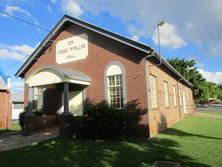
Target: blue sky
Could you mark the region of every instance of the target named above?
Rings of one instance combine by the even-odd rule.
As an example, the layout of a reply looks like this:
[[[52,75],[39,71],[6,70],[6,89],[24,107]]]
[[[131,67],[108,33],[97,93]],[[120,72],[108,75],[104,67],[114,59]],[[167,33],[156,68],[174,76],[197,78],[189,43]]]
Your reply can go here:
[[[184,1],[172,0],[140,0],[136,1],[130,0],[121,1],[115,0],[110,1],[108,0],[51,0],[1,0],[0,5],[0,10],[45,28],[51,30],[57,22],[64,14],[68,14],[72,16],[119,34],[148,45],[157,50],[158,49],[157,34],[156,26],[159,20],[164,20],[165,24],[160,28],[161,50],[161,55],[165,58],[173,58],[178,57],[188,59],[195,59],[197,62],[197,66],[201,73],[210,81],[222,84],[222,2],[219,0],[188,0]],[[8,75],[12,76],[12,87],[13,91],[23,91],[23,81],[14,77],[15,73],[33,51],[38,44],[44,39],[48,32],[18,21],[10,17],[0,14],[0,68]]]

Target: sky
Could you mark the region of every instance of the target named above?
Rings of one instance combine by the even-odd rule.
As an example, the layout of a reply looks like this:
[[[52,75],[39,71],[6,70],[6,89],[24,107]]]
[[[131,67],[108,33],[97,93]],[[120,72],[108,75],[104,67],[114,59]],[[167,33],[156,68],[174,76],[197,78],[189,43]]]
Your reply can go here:
[[[160,37],[160,52],[162,57],[166,58],[176,58],[195,59],[199,70],[207,80],[222,85],[222,0],[135,0],[125,0],[121,1],[117,0],[40,0],[0,0],[0,11],[5,12],[48,30],[52,29],[61,17],[65,14],[75,17],[126,37],[150,46],[158,52],[158,44],[157,27],[158,21],[163,20],[165,24],[159,27]],[[14,77],[17,71],[34,50],[38,46],[48,33],[47,31],[38,28],[22,22],[0,13],[0,68],[7,76],[11,76],[12,80],[12,91],[16,92],[23,91],[24,83],[22,79]]]

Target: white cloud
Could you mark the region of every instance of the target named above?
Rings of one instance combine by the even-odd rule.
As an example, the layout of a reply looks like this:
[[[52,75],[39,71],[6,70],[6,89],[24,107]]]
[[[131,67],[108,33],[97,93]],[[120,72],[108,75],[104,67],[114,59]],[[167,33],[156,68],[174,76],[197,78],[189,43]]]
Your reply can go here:
[[[199,44],[201,40],[201,46],[205,51],[205,53],[209,53],[216,54],[222,56],[222,52],[214,52],[215,48],[213,47],[213,43],[222,44],[222,14],[222,0],[195,0],[197,1],[189,0],[184,1],[172,0],[154,0],[146,0],[134,1],[130,0],[126,1],[112,0],[113,1],[95,0],[74,0],[76,1],[70,0],[70,2],[74,2],[75,6],[77,6],[79,12],[75,12],[74,15],[80,16],[83,12],[89,12],[96,15],[102,12],[107,12],[112,16],[120,18],[124,24],[128,27],[132,22],[136,25],[141,25],[135,27],[137,31],[129,31],[130,35],[133,36],[135,35],[139,37],[152,37],[154,31],[159,20],[163,20],[171,23],[177,28],[177,36],[174,35],[170,41],[175,41],[180,44],[175,44],[173,48],[177,48],[184,45],[184,41],[194,44],[196,43]],[[145,33],[139,34],[141,26]],[[205,46],[209,44],[209,48]],[[69,2],[68,0],[65,1]]]
[[[147,37],[146,30],[142,27],[137,26],[133,24],[130,24],[128,27],[128,32],[133,36],[131,38],[134,40],[139,41],[139,38],[142,37]]]
[[[204,68],[204,64],[198,61],[196,61],[196,66],[199,68]]]
[[[34,50],[34,48],[27,45],[16,45],[8,47],[12,50],[14,50],[21,53],[25,55],[31,55],[31,54]]]
[[[222,55],[222,43],[218,43],[217,42],[210,44],[210,45],[208,53],[211,55],[215,56]]]
[[[188,43],[185,41],[179,36],[177,31],[175,25],[169,24],[170,23],[165,23],[165,24],[160,27],[159,26],[160,42],[161,46],[165,46],[169,48],[177,49],[182,47],[186,45]],[[155,44],[158,45],[158,34],[157,29],[153,31],[153,36],[152,38]]]
[[[83,11],[78,3],[77,4],[75,0],[62,0],[61,5],[63,11],[67,14],[71,15],[75,17],[80,17],[81,14],[83,14]]]
[[[12,6],[6,5],[5,8],[5,12],[10,13],[8,14],[13,15],[13,13],[19,13],[26,17],[26,18],[31,20],[35,23],[33,24],[39,25],[38,21],[26,10],[21,8],[17,6]]]
[[[51,1],[54,5],[57,1],[58,0],[51,0]]]
[[[53,11],[52,7],[48,4],[47,6],[47,10],[50,12],[54,12]]]
[[[134,35],[130,38],[135,41],[139,41],[139,36],[135,35]]]
[[[222,72],[211,72],[205,71],[202,69],[198,69],[199,72],[205,77],[207,81],[213,82],[217,84],[220,84],[221,86],[222,82]]]
[[[0,45],[0,59],[11,59],[24,61],[29,55],[31,55],[35,48],[36,47],[32,47],[27,45]]]
[[[186,27],[187,31],[191,31],[193,27],[193,24],[190,22],[189,21],[186,25]]]

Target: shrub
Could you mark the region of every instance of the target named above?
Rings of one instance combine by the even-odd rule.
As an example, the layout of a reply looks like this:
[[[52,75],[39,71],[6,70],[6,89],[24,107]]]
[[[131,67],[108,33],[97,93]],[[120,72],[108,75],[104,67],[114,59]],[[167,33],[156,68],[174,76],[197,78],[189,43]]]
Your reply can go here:
[[[24,117],[27,112],[27,110],[25,108],[24,111],[19,114],[19,124],[22,129],[24,125]]]
[[[110,106],[110,105],[105,102],[100,102],[102,103],[94,104],[90,104],[88,103],[85,108],[86,108],[83,114],[83,130],[87,137],[95,138],[100,139],[112,139],[121,136],[124,126],[124,118],[125,118],[124,114],[124,110],[115,108]]]
[[[25,114],[26,114],[28,110],[27,111],[27,107],[26,107],[23,112],[22,111],[19,115],[19,124],[22,129],[24,125],[24,120]],[[42,110],[33,110],[33,112],[35,115],[36,116],[42,116],[43,114]]]

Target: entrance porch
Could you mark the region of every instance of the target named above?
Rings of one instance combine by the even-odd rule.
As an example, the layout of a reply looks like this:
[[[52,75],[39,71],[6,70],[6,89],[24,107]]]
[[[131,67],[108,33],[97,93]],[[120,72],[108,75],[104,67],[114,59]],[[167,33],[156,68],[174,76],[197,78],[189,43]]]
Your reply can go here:
[[[36,131],[40,126],[39,130],[57,124],[60,126],[60,136],[72,136],[72,124],[73,116],[82,116],[83,109],[84,93],[85,88],[90,85],[91,78],[85,74],[81,72],[68,70],[56,66],[49,65],[39,68],[29,75],[25,83],[28,84],[28,110],[25,116],[24,131],[24,135],[28,135]],[[37,123],[33,121],[35,115],[33,112],[34,105],[38,109],[42,109],[43,115],[38,119],[42,121],[38,121],[42,126],[37,125]],[[36,90],[39,95],[40,99],[35,100]],[[41,102],[42,101],[39,106],[39,101]],[[47,117],[50,118],[50,119],[45,118]]]

